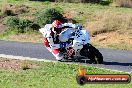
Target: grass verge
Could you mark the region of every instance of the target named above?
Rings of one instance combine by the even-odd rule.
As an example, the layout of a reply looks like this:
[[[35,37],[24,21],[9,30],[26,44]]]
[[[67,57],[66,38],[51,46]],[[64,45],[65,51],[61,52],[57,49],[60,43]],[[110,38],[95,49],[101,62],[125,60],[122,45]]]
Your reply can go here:
[[[83,86],[79,86],[76,82],[76,78],[77,70],[79,66],[79,63],[78,65],[72,64],[68,64],[56,62],[57,63],[49,62],[45,62],[27,61],[29,62],[25,64],[31,63],[30,64],[38,66],[37,68],[32,68],[25,70],[21,69],[21,68],[17,70],[14,70],[10,68],[8,69],[1,68],[0,71],[0,86],[3,88],[59,88],[81,88],[79,87],[88,88],[123,88],[130,88],[132,85],[132,83],[126,84],[87,84]],[[111,70],[105,70],[97,68],[96,68],[89,66],[84,66],[84,68],[86,68],[88,74],[124,74],[120,72],[109,71]],[[18,60],[17,63],[22,61]],[[8,61],[10,60],[5,60]],[[1,62],[1,58],[0,60]],[[131,75],[132,77],[132,74]]]

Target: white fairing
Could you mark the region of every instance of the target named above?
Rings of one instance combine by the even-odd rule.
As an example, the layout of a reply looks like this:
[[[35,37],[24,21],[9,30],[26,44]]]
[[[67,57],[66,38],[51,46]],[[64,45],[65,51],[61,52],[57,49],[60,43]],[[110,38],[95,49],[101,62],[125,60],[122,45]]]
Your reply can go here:
[[[60,44],[54,44],[53,39],[51,35],[51,32],[52,24],[47,24],[44,26],[45,27],[38,30],[42,33],[43,37],[46,37],[49,42],[49,44],[52,49],[56,49],[60,48]],[[64,26],[68,26],[74,28],[75,28],[75,24],[69,23],[65,23],[61,25]],[[65,37],[69,35],[65,34],[64,37]],[[63,40],[66,40],[66,38],[63,38]],[[68,37],[67,37],[68,39],[67,40],[70,38]],[[71,31],[67,31],[69,32]],[[68,34],[69,34],[70,33],[68,33]]]
[[[60,44],[54,44],[53,39],[51,35],[51,29],[52,25],[51,24],[47,24],[44,26],[45,27],[38,30],[42,33],[43,37],[46,37],[48,41],[50,46],[52,49],[56,49],[60,48]]]
[[[61,42],[65,42],[68,41],[69,38],[73,36],[71,34],[76,30],[71,29],[73,28],[68,28],[66,29],[62,32],[59,34],[59,39]]]
[[[89,43],[90,38],[89,33],[85,30],[75,30],[70,28],[68,29],[67,29],[63,32],[60,34],[59,38],[61,42],[65,42],[68,41],[69,38],[74,38],[73,43],[71,46],[71,48],[72,46],[75,51],[79,49],[82,49],[84,47],[82,46],[88,43]],[[73,36],[70,34],[75,33],[75,35]]]
[[[50,31],[50,28],[53,26],[51,24],[47,24],[42,28],[38,30],[42,33],[43,37],[46,37],[47,33],[51,32]]]
[[[87,31],[85,30],[79,30],[75,32],[75,36],[72,37],[74,37],[73,44],[72,46],[75,51],[80,50],[84,47],[82,46],[88,43],[89,43],[89,35]]]

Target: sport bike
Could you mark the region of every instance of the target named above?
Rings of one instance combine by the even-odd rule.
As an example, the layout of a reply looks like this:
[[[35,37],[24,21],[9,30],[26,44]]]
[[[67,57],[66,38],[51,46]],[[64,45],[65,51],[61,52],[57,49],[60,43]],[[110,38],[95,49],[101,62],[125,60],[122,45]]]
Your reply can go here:
[[[90,44],[89,41],[90,39],[89,34],[86,30],[82,29],[81,29],[65,28],[65,30],[59,34],[60,45],[61,49],[60,47],[60,52],[64,55],[64,59],[66,60],[81,61],[83,60],[88,61],[86,60],[91,61],[88,63],[98,64],[102,64],[103,62],[103,57],[99,50]]]

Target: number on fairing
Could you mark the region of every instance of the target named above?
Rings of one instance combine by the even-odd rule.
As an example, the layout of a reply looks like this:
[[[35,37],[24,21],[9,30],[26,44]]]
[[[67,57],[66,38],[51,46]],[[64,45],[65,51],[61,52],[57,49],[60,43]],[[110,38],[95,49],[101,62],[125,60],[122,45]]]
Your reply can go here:
[[[65,48],[67,45],[67,43],[60,43],[60,47],[63,48]]]

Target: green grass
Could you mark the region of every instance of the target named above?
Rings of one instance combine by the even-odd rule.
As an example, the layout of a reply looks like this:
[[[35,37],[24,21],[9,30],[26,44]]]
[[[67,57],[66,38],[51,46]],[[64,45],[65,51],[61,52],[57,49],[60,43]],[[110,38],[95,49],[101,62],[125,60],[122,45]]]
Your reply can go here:
[[[4,33],[0,33],[0,39],[6,39],[11,35],[16,35],[17,34],[16,30],[12,31],[13,30],[10,30],[6,31]]]
[[[67,64],[61,63],[43,62],[30,62],[30,63],[34,64],[38,64],[36,65],[39,66],[39,67],[26,70],[22,70],[22,69],[16,71],[12,70],[8,70],[0,69],[0,87],[3,88],[130,88],[132,85],[132,83],[128,84],[87,84],[83,86],[78,85],[76,82],[76,78],[77,70],[79,67],[79,65]],[[87,73],[90,74],[124,74],[120,72],[116,72],[108,70],[104,70],[96,68],[92,68],[94,67],[88,65],[83,67],[86,68]]]

